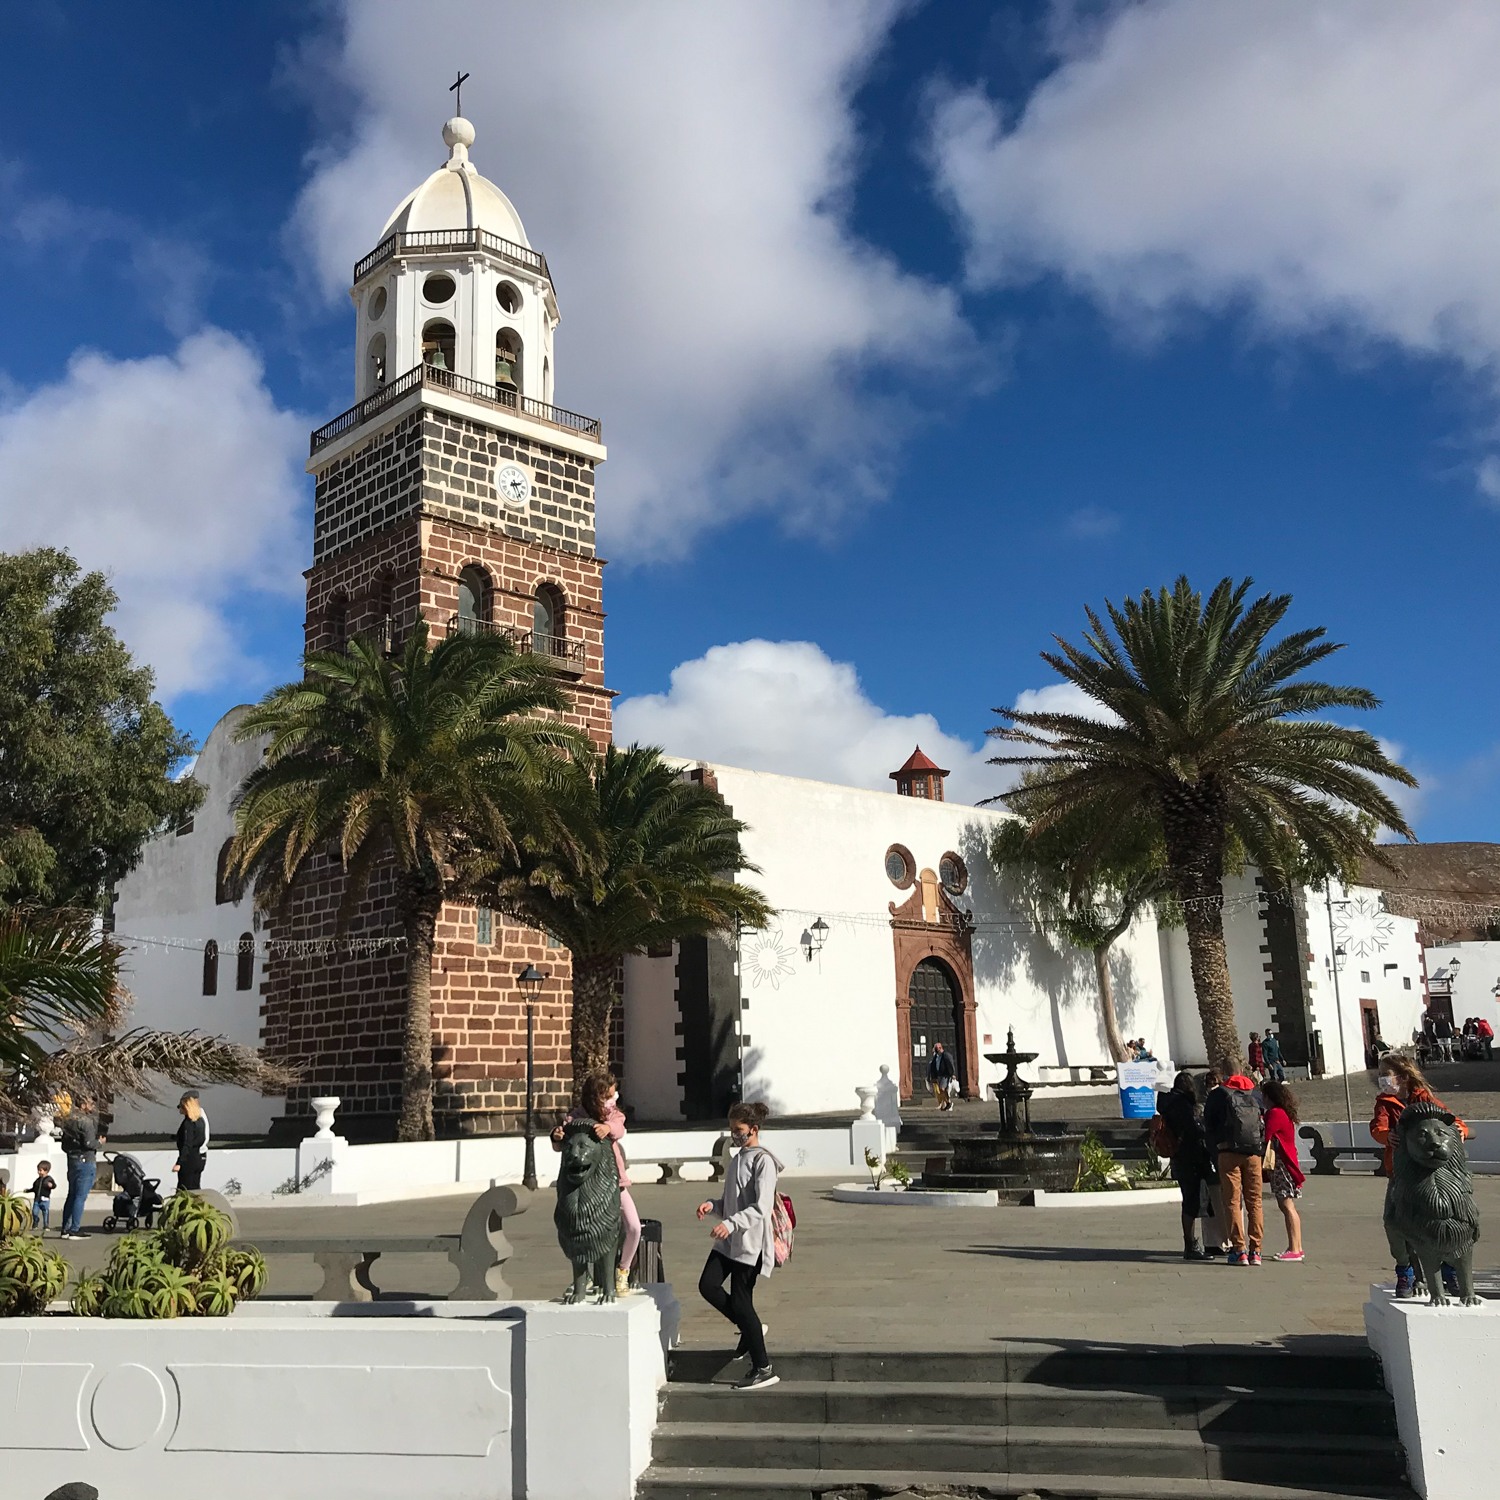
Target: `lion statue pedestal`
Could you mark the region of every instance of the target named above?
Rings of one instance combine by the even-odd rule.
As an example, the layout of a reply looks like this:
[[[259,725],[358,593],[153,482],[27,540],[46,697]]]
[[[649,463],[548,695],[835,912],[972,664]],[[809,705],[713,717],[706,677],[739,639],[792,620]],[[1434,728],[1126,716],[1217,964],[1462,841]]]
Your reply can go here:
[[[1443,1306],[1452,1301],[1445,1292],[1440,1269],[1446,1264],[1456,1272],[1462,1304],[1479,1306],[1473,1279],[1473,1250],[1479,1238],[1479,1222],[1463,1138],[1454,1116],[1437,1104],[1423,1101],[1411,1104],[1403,1111],[1395,1130],[1392,1177],[1386,1196],[1383,1221],[1393,1254],[1402,1260],[1404,1251],[1420,1269],[1432,1306]]]

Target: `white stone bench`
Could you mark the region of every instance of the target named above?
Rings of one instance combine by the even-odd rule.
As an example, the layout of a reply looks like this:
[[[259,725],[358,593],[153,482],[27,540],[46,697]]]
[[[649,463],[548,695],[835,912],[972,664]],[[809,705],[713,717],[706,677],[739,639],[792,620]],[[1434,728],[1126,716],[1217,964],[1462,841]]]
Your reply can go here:
[[[680,1168],[687,1163],[708,1163],[710,1167],[709,1182],[723,1181],[730,1156],[729,1138],[726,1134],[717,1140],[711,1152],[706,1154],[673,1153],[648,1151],[638,1154],[627,1149],[628,1169],[633,1179],[639,1167],[656,1167],[661,1170],[656,1185],[683,1181]]]

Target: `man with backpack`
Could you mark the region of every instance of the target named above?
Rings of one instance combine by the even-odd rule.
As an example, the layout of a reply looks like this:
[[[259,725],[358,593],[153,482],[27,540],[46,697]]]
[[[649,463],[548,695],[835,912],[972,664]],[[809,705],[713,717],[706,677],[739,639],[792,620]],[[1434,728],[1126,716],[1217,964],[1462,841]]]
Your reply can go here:
[[[1228,1265],[1260,1267],[1263,1232],[1263,1184],[1262,1161],[1265,1149],[1264,1124],[1252,1080],[1237,1070],[1224,1080],[1222,1087],[1211,1091],[1205,1104],[1203,1126],[1210,1149],[1216,1155],[1232,1246]]]

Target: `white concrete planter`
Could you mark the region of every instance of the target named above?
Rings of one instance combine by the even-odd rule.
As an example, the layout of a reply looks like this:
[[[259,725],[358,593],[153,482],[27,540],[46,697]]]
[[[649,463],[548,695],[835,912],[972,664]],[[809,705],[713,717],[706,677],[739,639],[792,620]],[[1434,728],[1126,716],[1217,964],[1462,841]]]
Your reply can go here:
[[[1486,1301],[1478,1307],[1431,1307],[1425,1299],[1396,1301],[1389,1286],[1372,1286],[1364,1311],[1368,1341],[1382,1363],[1384,1383],[1394,1398],[1399,1435],[1405,1450],[1410,1481],[1423,1500],[1489,1500],[1496,1492],[1494,1463],[1486,1438],[1493,1420],[1494,1352],[1500,1339],[1500,1303]]]
[[[54,1317],[0,1320],[0,1464],[7,1494],[39,1496],[71,1480],[94,1484],[104,1496],[191,1492],[234,1500],[400,1500],[438,1494],[454,1500],[627,1500],[647,1463],[664,1369],[660,1312],[653,1298],[632,1297],[607,1307],[433,1302],[384,1316],[381,1304],[252,1303],[231,1318],[145,1322]]]
[[[938,1191],[919,1188],[875,1190],[872,1186],[855,1183],[842,1183],[830,1190],[832,1201],[894,1207],[931,1208],[998,1207],[998,1194],[992,1190],[956,1190]]]
[[[1156,1204],[1181,1204],[1181,1194],[1177,1185],[1169,1187],[1107,1190],[1099,1192],[1057,1192],[1040,1189],[1035,1190],[1031,1207],[1052,1209],[1056,1208],[1103,1209],[1136,1208]]]

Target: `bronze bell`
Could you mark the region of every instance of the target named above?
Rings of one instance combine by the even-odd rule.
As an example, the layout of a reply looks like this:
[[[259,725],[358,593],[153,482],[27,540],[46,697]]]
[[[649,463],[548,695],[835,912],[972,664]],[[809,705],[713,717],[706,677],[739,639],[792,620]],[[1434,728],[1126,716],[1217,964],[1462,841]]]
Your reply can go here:
[[[435,345],[432,350],[428,362],[431,367],[435,369],[448,370],[448,366],[441,345]]]
[[[497,352],[495,362],[495,384],[499,387],[506,387],[512,390],[516,389],[513,370],[513,363],[509,355],[504,352]]]

